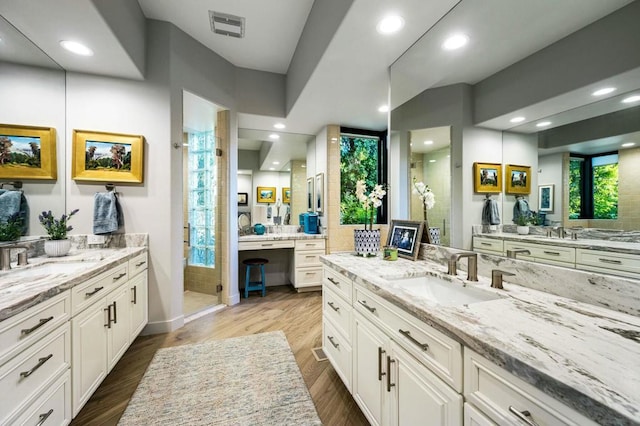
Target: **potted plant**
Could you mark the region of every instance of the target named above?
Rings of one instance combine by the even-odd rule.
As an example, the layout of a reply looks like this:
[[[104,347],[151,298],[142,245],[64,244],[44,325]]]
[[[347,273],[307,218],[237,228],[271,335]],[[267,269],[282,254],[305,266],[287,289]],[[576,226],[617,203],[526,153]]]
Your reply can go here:
[[[65,256],[69,251],[72,243],[67,238],[67,232],[72,230],[73,228],[67,224],[68,220],[80,210],[76,209],[67,214],[63,214],[59,219],[55,219],[55,218],[51,211],[43,211],[39,216],[39,220],[49,236],[49,239],[45,241],[44,249],[46,254],[51,257]]]
[[[527,235],[529,232],[529,224],[531,223],[531,219],[530,216],[525,215],[521,215],[516,218],[517,229],[516,227],[516,229],[518,234],[523,235]]]
[[[19,239],[22,234],[23,218],[20,213],[15,213],[7,218],[7,222],[0,223],[0,241],[14,241]]]
[[[366,256],[374,256],[380,251],[380,229],[373,230],[373,220],[376,211],[382,204],[382,200],[386,194],[382,185],[375,185],[372,191],[366,195],[366,183],[362,180],[356,181],[356,196],[364,208],[365,214],[365,230],[359,229],[354,230],[354,243],[356,254]],[[367,230],[367,223],[369,227]]]
[[[427,211],[433,208],[435,204],[435,196],[429,187],[422,182],[418,182],[414,176],[413,179],[413,193],[418,195],[423,205],[424,231],[422,239],[422,242],[425,242],[435,244],[440,244],[440,228],[436,227],[429,227]]]

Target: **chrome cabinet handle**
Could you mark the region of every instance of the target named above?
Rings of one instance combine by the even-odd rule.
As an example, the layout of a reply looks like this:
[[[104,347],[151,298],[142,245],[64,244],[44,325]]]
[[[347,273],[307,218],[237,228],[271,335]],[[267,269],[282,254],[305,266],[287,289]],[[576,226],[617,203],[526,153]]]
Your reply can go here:
[[[391,359],[388,355],[387,357],[387,391],[391,393],[391,387],[395,387],[395,383],[391,383],[391,363],[395,363],[395,360]]]
[[[491,246],[493,244],[485,242],[482,242],[479,244],[487,246]]]
[[[366,304],[366,301],[358,301],[359,303],[372,313],[374,313],[376,312],[376,308],[375,307],[371,307]]]
[[[527,410],[519,411],[515,408],[513,406],[509,406],[509,411],[513,414],[519,419],[525,423],[530,426],[538,426],[538,424],[534,422],[531,418],[531,413]]]
[[[38,323],[34,326],[28,329],[22,329],[21,331],[21,335],[28,335],[44,325],[45,324],[50,321],[54,318],[54,316],[50,316],[50,317],[44,319],[40,319]]]
[[[38,426],[42,426],[54,411],[55,410],[51,409],[46,413],[42,414],[39,415],[39,422],[35,425]]]
[[[399,332],[415,345],[419,347],[424,351],[428,351],[429,345],[426,343],[422,343],[417,340],[413,337],[411,336],[410,331],[406,331],[399,328]]]
[[[29,370],[20,373],[20,377],[23,378],[29,377],[32,374],[43,365],[50,359],[53,357],[53,354],[50,354],[47,356],[39,359],[37,364]]]
[[[137,304],[137,286],[133,286],[131,289],[133,292],[133,298],[132,302],[133,304]]]
[[[135,264],[136,267],[139,267],[147,263],[145,262],[147,261],[142,261],[140,262]]]
[[[335,348],[337,349],[339,346],[340,345],[333,340],[333,336],[327,336],[328,339],[334,347]]]
[[[117,316],[116,301],[114,301],[113,304],[113,323],[116,324],[117,324]]]
[[[103,310],[107,312],[107,324],[104,324],[105,327],[110,328],[111,328],[111,305],[108,305],[107,307],[103,309]]]
[[[90,297],[94,295],[104,288],[105,287],[98,287],[93,289],[95,290],[91,292],[86,292],[85,295],[86,297]]]
[[[550,255],[559,256],[560,254],[559,252],[545,251],[544,252],[544,253]]]
[[[330,277],[326,278],[332,283],[336,285],[337,286],[339,286],[340,283],[332,278]]]
[[[378,380],[381,381],[382,381],[382,376],[386,375],[386,373],[382,371],[382,360],[383,354],[386,352],[381,348],[383,347],[378,347]]]
[[[598,258],[599,261],[604,263],[615,264],[621,264],[623,263],[619,260],[610,259],[602,258]]]
[[[122,273],[120,274],[116,277],[113,278],[113,281],[116,281],[123,277],[127,275],[126,273]]]
[[[334,311],[338,312],[340,308],[335,306],[333,302],[328,302],[328,304]]]

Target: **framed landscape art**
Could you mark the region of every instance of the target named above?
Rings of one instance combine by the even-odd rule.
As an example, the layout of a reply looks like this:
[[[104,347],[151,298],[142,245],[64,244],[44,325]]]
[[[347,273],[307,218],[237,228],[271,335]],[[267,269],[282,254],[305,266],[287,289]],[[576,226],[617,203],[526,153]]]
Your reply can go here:
[[[267,187],[257,186],[257,203],[276,203],[276,187]]]
[[[506,166],[506,193],[511,194],[530,194],[531,172],[531,167],[527,166],[511,165],[510,164]]]
[[[57,179],[56,133],[54,128],[17,125],[7,124],[0,124],[0,178],[5,179]]]
[[[502,192],[502,171],[501,164],[491,163],[484,163],[476,162],[474,165],[474,191],[477,193],[498,193]]]

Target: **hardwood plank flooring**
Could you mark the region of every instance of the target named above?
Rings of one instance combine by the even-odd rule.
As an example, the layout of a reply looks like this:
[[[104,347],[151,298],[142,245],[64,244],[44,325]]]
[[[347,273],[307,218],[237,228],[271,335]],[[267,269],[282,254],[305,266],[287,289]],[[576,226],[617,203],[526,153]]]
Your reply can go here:
[[[320,292],[297,293],[289,286],[267,288],[267,296],[263,298],[254,293],[249,299],[242,299],[240,304],[220,310],[192,321],[172,333],[138,337],[70,425],[116,425],[152,358],[158,348],[203,342],[270,331],[281,330],[285,333],[320,417],[324,425],[368,425],[367,421],[331,365],[328,361],[317,362],[310,350],[321,345],[322,296]]]

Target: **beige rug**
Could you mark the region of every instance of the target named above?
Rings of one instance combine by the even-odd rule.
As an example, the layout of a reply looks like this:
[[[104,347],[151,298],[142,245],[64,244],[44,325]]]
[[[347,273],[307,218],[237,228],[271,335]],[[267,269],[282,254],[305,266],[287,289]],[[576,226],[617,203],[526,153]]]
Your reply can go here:
[[[160,349],[154,356],[118,425],[317,425],[321,423],[283,331],[278,331],[199,344]]]

